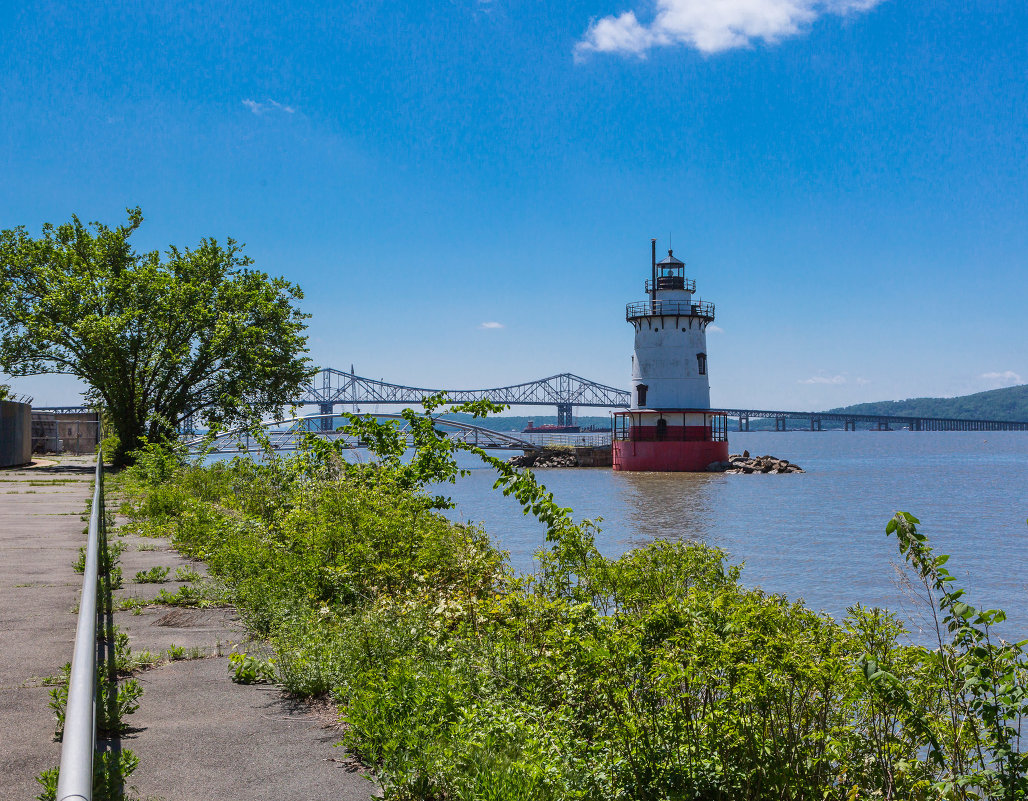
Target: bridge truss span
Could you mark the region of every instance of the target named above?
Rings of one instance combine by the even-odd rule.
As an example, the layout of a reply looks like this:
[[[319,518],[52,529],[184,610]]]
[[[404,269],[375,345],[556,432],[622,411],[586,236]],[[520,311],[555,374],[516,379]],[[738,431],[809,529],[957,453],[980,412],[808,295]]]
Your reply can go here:
[[[563,373],[532,381],[506,386],[481,389],[436,389],[395,384],[359,376],[354,373],[325,368],[305,387],[298,403],[302,405],[317,405],[322,414],[330,414],[336,405],[366,405],[397,404],[412,406],[420,404],[424,397],[445,392],[450,403],[462,403],[485,399],[497,403],[515,406],[535,405],[556,406],[559,425],[571,425],[574,407],[616,408],[628,406],[629,391],[593,382],[571,373]]]

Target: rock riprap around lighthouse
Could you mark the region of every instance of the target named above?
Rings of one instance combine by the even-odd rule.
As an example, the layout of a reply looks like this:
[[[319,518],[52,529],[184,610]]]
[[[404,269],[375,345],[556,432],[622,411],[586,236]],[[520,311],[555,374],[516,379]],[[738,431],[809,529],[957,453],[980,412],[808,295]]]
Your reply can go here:
[[[749,474],[758,473],[765,474],[802,473],[806,472],[798,465],[792,463],[785,459],[781,459],[768,455],[751,457],[748,450],[740,454],[730,454],[728,461],[713,462],[706,468],[710,472],[721,472],[735,474]]]

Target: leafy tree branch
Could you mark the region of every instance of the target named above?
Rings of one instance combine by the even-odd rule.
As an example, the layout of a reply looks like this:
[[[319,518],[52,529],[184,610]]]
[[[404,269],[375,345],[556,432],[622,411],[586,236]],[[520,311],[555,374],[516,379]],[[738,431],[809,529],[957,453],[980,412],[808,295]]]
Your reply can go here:
[[[34,238],[22,227],[0,231],[0,367],[15,376],[60,372],[77,376],[88,385],[87,401],[104,408],[120,444],[113,458],[120,463],[147,438],[154,440],[170,437],[187,418],[223,426],[280,410],[295,399],[298,388],[313,372],[306,355],[305,315],[296,306],[303,296],[298,286],[253,269],[236,240],[203,239],[194,249],[171,246],[165,253],[133,251],[129,239],[144,221],[140,209],[133,208],[125,224],[112,228],[97,221],[86,225],[77,216],[64,225],[43,225],[41,237]]]

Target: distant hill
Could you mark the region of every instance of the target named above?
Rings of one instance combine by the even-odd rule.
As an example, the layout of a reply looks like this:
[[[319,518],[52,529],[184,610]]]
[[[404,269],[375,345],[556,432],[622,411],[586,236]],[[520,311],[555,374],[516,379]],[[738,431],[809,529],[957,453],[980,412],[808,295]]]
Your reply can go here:
[[[949,418],[967,418],[1006,421],[1028,421],[1028,384],[987,391],[964,396],[948,398],[915,398],[899,401],[883,401],[859,404],[826,410],[831,413],[842,413]]]

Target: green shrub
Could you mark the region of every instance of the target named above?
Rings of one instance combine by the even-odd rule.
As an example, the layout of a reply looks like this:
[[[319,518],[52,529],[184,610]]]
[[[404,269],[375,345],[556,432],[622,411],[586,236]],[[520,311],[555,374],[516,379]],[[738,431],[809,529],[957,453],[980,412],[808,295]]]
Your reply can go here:
[[[229,656],[229,670],[233,682],[243,684],[251,684],[269,682],[273,681],[275,677],[274,666],[272,662],[262,660],[244,653],[234,653]]]
[[[338,449],[312,438],[291,458],[273,454],[202,467],[152,459],[132,474],[135,513],[144,524],[160,515],[179,550],[207,561],[211,575],[224,582],[250,631],[268,638],[276,653],[275,673],[289,691],[301,695],[333,695],[347,724],[345,743],[378,771],[388,799],[916,799],[1024,798],[1026,765],[1019,734],[1028,701],[1024,647],[1001,642],[992,633],[1003,613],[970,608],[908,515],[889,524],[919,581],[940,611],[937,650],[912,646],[898,618],[884,610],[854,607],[841,623],[784,598],[744,587],[724,551],[697,544],[658,541],[610,560],[597,553],[590,522],[577,523],[531,475],[475,451],[497,470],[496,486],[546,525],[548,543],[535,576],[516,576],[483,531],[449,522],[435,512],[448,501],[426,491],[460,475],[452,455],[459,446],[437,436],[426,417],[407,415],[417,445],[413,459],[402,461],[405,443],[394,427],[354,418],[350,432],[373,444],[378,459],[354,464],[341,459]],[[247,654],[231,656],[235,681],[271,680],[271,668]],[[189,602],[182,589],[165,602]]]

